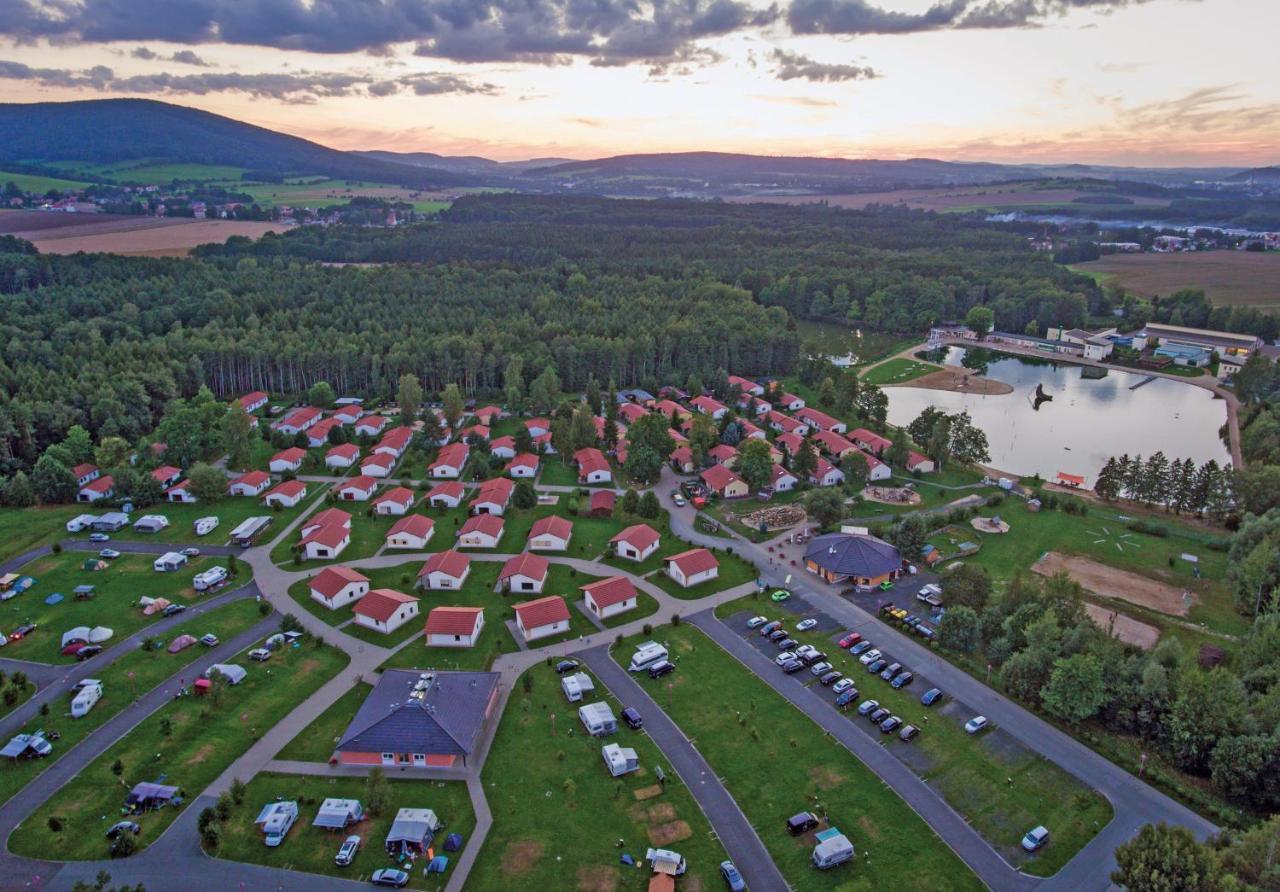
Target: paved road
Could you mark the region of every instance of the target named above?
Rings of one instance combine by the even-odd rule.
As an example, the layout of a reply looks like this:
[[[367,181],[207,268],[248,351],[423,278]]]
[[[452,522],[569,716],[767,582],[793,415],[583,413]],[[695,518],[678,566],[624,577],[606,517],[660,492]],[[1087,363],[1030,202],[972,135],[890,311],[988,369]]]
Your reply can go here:
[[[786,889],[787,884],[753,827],[704,758],[676,725],[633,678],[611,658],[606,644],[577,654],[619,700],[638,707],[645,719],[645,730],[662,751],[702,809],[731,859],[741,872],[751,889],[760,890]]]
[[[1016,871],[933,789],[868,733],[865,726],[851,721],[832,707],[830,701],[802,684],[796,677],[782,674],[770,660],[708,611],[694,615],[690,621],[794,706],[838,741],[896,792],[978,876],[989,888],[1001,892],[1021,892],[1035,887],[1039,881]]]

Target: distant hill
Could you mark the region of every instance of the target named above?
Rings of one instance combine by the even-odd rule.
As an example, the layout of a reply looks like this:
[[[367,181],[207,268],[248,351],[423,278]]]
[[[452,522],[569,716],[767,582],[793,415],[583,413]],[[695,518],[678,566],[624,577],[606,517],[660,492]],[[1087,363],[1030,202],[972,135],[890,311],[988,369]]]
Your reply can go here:
[[[1280,166],[1272,166],[1242,171],[1228,178],[1230,181],[1248,183],[1272,184],[1270,185],[1280,184]]]
[[[554,158],[543,158],[509,162],[501,162],[478,156],[449,156],[428,152],[410,152],[406,153],[376,150],[351,153],[367,158],[394,163],[434,168],[468,174],[505,176],[520,174],[530,169],[567,163],[568,159]]]
[[[285,175],[323,175],[341,179],[364,180],[421,188],[475,184],[475,179],[459,172],[391,162],[331,149],[313,142],[196,109],[149,100],[133,99],[109,99],[60,103],[0,104],[0,164],[80,161],[95,164],[108,164],[139,160],[233,166]]]

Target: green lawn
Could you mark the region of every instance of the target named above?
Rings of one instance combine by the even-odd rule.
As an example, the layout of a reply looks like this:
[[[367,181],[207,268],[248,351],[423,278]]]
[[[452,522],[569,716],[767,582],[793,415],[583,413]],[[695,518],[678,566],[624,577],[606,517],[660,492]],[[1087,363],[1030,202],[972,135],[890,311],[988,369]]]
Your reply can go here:
[[[248,669],[248,677],[239,685],[227,688],[221,705],[205,698],[189,697],[174,700],[139,723],[31,815],[10,837],[10,849],[35,858],[56,851],[63,860],[89,860],[105,857],[109,851],[103,833],[121,814],[126,793],[137,782],[161,780],[180,787],[185,800],[183,806],[166,808],[134,817],[143,827],[138,841],[141,848],[160,836],[182,809],[253,743],[263,732],[340,670],[348,660],[344,653],[308,641],[298,648],[282,648],[265,664],[252,663],[243,652],[232,660]],[[64,821],[60,833],[49,829],[48,818],[58,816]],[[123,769],[119,778],[110,770],[118,759]]]
[[[461,782],[391,779],[390,784],[390,806],[378,816],[369,818],[342,831],[326,830],[312,826],[320,802],[327,797],[367,800],[367,781],[363,778],[341,777],[328,778],[262,773],[248,783],[245,800],[224,823],[216,857],[365,882],[376,869],[399,866],[386,854],[383,843],[399,808],[431,808],[445,825],[437,839],[456,831],[464,838],[464,849],[450,854],[450,871],[442,875],[423,876],[421,866],[412,872],[411,888],[418,890],[443,890],[458,858],[470,843],[476,820],[465,785]],[[292,799],[299,803],[299,817],[281,847],[266,848],[260,831],[253,822],[263,805],[279,799]],[[363,841],[356,859],[348,868],[334,865],[334,856],[347,835],[359,835]]]
[[[542,461],[538,480],[538,484],[564,486],[579,486],[576,468],[572,464],[563,462],[560,456],[545,456]]]
[[[106,570],[83,570],[83,563],[94,556],[76,550],[42,556],[22,567],[21,573],[35,577],[36,583],[30,590],[9,601],[0,602],[0,631],[9,632],[21,624],[36,622],[40,628],[23,639],[9,642],[2,653],[6,657],[53,663],[74,663],[75,657],[60,655],[62,633],[78,626],[107,626],[116,633],[104,646],[109,647],[143,627],[163,618],[158,614],[144,616],[139,601],[142,596],[163,597],[176,603],[192,605],[201,599],[191,586],[194,575],[215,565],[226,565],[226,558],[209,556],[193,558],[179,572],[157,573],[153,568],[153,555],[127,554],[106,563]],[[77,601],[71,591],[82,583],[97,586],[96,598]],[[229,585],[241,586],[252,578],[249,566],[238,561],[239,574]],[[44,599],[55,592],[65,595],[62,602],[47,606]]]
[[[963,724],[971,714],[948,714],[946,708],[925,708],[918,699],[927,687],[920,682],[896,691],[888,683],[867,673],[857,659],[834,645],[831,633],[810,632],[792,634],[795,639],[826,651],[833,666],[855,680],[861,699],[873,698],[904,720],[923,728],[923,733],[908,745],[891,736],[881,742],[899,750],[899,755],[1012,864],[1037,876],[1050,876],[1068,862],[1113,816],[1107,799],[1087,788],[1057,766],[1010,740],[995,744],[990,734],[975,739],[964,732]],[[725,618],[744,611],[783,621],[791,628],[798,617],[763,599],[746,599],[718,607],[717,614]],[[1041,823],[1051,828],[1052,842],[1031,858],[1018,845],[1025,832]],[[851,721],[865,721],[852,710],[847,713]],[[806,675],[806,683],[817,684]]]
[[[639,675],[638,680],[696,745],[756,829],[777,866],[794,889],[880,889],[886,871],[895,872],[909,865],[911,889],[982,889],[980,881],[913,811],[843,747],[818,731],[812,722],[694,628],[686,625],[662,630],[661,637],[679,663],[676,674],[658,682]],[[784,827],[787,818],[804,809],[816,812],[842,831],[855,844],[856,861],[826,873],[812,870],[809,861],[814,842],[811,836],[790,837]],[[642,638],[626,640],[614,654],[627,655]]]
[[[468,889],[496,892],[518,889],[605,889],[634,892],[648,887],[650,871],[623,867],[618,858],[624,851],[639,860],[654,842],[649,834],[663,828],[683,838],[665,844],[685,857],[689,866],[679,888],[710,890],[723,888],[716,869],[726,856],[695,801],[648,736],[623,728],[608,741],[637,749],[641,770],[617,779],[611,778],[600,757],[603,741],[583,734],[575,704],[566,703],[554,672],[544,665],[529,669],[514,687],[484,769],[483,780],[494,823],[468,882]],[[595,700],[607,700],[617,714],[622,706],[597,683]],[[654,772],[661,765],[668,778],[664,789],[658,788]],[[658,795],[640,800],[636,793]]]
[[[71,695],[65,694],[53,702],[48,716],[37,716],[16,733],[29,733],[38,729],[57,730],[62,738],[55,742],[52,756],[39,760],[0,763],[0,801],[6,800],[65,754],[70,748],[131,703],[138,697],[205,653],[203,646],[194,646],[175,654],[168,654],[166,650],[135,650],[119,658],[96,675],[103,683],[104,695],[87,715],[79,719],[69,719]],[[256,623],[261,618],[254,600],[242,600],[218,608],[181,626],[177,633],[186,633],[198,637],[210,632],[225,641]]]
[[[0,512],[0,561],[23,553],[33,548],[69,537],[65,527],[66,522],[83,513],[82,506],[67,506],[36,507],[23,509],[6,508]]]
[[[717,550],[716,555],[719,565],[719,572],[717,577],[689,588],[683,588],[666,574],[662,569],[650,574],[647,579],[674,597],[687,600],[698,599],[757,579],[759,574],[754,565],[734,554]],[[688,550],[689,546],[680,550]]]
[[[175,179],[184,180],[225,180],[238,181],[245,169],[241,167],[192,163],[181,164],[132,160],[124,162],[102,164],[76,161],[53,162],[49,165],[96,183],[105,177],[120,182],[150,184],[166,184]]]
[[[278,755],[278,759],[318,762],[328,762],[342,733],[351,721],[373,687],[371,683],[359,682],[344,694],[282,749]]]
[[[864,382],[881,386],[905,383],[940,369],[940,366],[899,357],[884,362],[866,371],[861,377]]]
[[[0,186],[13,182],[21,191],[43,194],[51,190],[56,190],[64,192],[77,191],[87,186],[88,182],[41,175],[22,173],[10,171],[0,171]]]

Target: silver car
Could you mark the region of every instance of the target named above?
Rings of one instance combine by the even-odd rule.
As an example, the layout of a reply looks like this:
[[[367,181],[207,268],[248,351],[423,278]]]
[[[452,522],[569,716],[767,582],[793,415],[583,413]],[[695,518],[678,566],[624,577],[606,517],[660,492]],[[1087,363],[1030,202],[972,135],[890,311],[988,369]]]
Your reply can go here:
[[[361,838],[357,835],[353,835],[346,838],[339,850],[335,858],[335,864],[339,866],[349,866],[352,862],[358,852],[361,842]]]
[[[882,655],[879,650],[872,648],[860,656],[859,660],[861,664],[866,665],[881,659]]]
[[[823,661],[817,663],[810,667],[811,673],[816,676],[819,676],[829,671],[833,668],[829,662]]]

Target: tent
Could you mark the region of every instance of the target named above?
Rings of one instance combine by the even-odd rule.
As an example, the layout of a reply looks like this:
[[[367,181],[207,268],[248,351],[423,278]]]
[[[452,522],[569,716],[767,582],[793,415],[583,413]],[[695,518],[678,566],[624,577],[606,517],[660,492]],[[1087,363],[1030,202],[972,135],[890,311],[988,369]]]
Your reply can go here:
[[[64,633],[61,639],[61,644],[64,648],[69,644],[75,642],[88,642],[91,630],[86,626],[78,626]]]
[[[448,857],[444,855],[436,855],[429,863],[426,869],[426,873],[439,873],[443,874],[447,869],[448,863]]]
[[[365,817],[360,801],[352,799],[325,798],[312,825],[327,829],[342,830],[349,824],[361,821]]]
[[[162,611],[172,603],[169,600],[162,597],[153,599],[149,598],[143,598],[141,603],[144,603],[143,615],[149,616]]]
[[[106,627],[98,626],[89,631],[89,641],[94,644],[100,644],[110,639],[114,633],[112,629]]]
[[[168,786],[156,783],[143,782],[134,786],[126,798],[126,805],[135,810],[149,810],[163,807],[178,797],[179,788],[175,786]]]
[[[96,586],[86,584],[77,586],[72,590],[76,600],[87,600],[96,597]]]
[[[167,651],[172,654],[177,653],[197,643],[197,639],[189,634],[183,634],[175,638],[167,647]]]
[[[400,808],[386,838],[385,846],[389,854],[396,855],[412,851],[423,852],[430,845],[435,833],[442,825],[433,810],[419,808]]]
[[[246,670],[241,666],[234,664],[213,664],[205,671],[205,676],[211,679],[215,672],[225,677],[229,684],[234,685],[238,684],[243,681],[247,674]]]
[[[89,558],[84,561],[82,565],[82,569],[92,571],[98,571],[105,570],[108,566],[105,561],[97,558]]]
[[[43,600],[46,605],[52,606],[62,602],[65,598],[61,593],[55,592],[49,595]]]
[[[453,852],[459,850],[463,844],[463,838],[461,834],[455,832],[449,834],[446,838],[443,847],[446,852]]]

